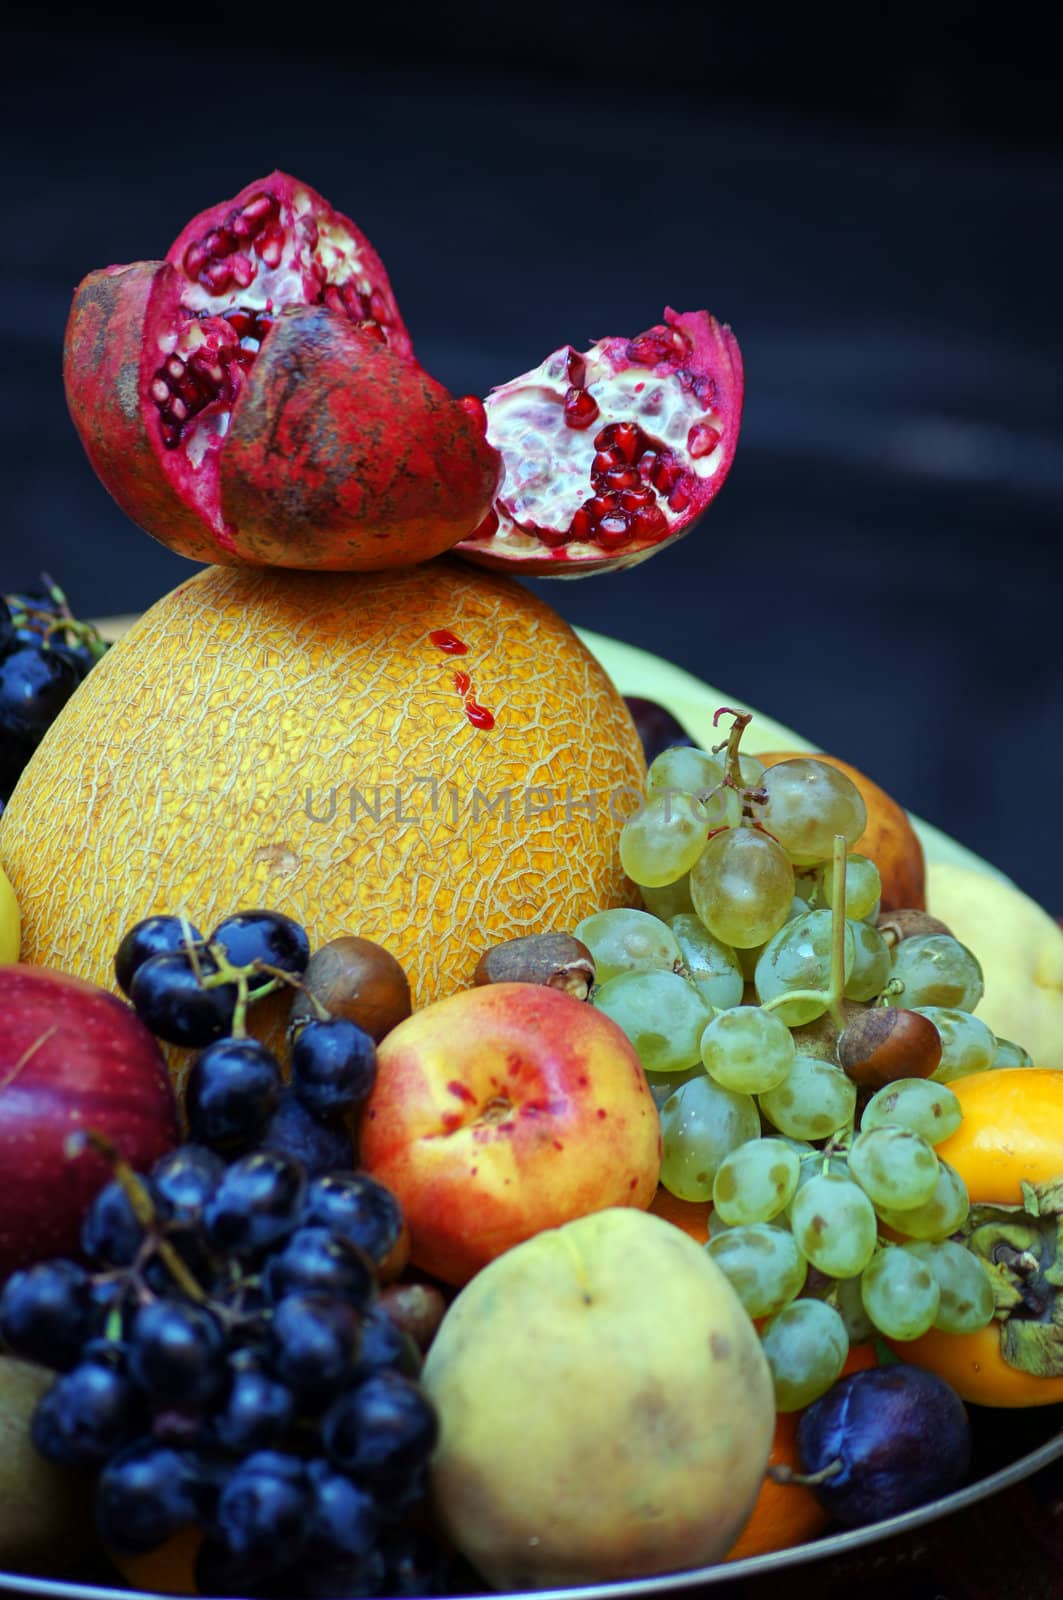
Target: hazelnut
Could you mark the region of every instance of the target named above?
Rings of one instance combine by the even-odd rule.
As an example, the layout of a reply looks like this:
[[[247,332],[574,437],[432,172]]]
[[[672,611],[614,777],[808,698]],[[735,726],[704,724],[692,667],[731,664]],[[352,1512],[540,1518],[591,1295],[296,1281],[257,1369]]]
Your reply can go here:
[[[876,1090],[899,1078],[929,1077],[941,1062],[942,1038],[930,1019],[917,1012],[897,1007],[874,1007],[849,1023],[838,1038],[838,1056],[840,1063],[851,1079],[862,1088]]]
[[[587,1000],[594,982],[595,964],[589,949],[575,937],[561,933],[543,933],[516,938],[491,948],[481,957],[474,974],[474,984],[481,985],[503,982],[524,982],[558,989],[580,1000]]]
[[[392,1322],[403,1332],[409,1336],[422,1352],[427,1351],[445,1315],[447,1303],[441,1291],[433,1285],[417,1282],[394,1283],[381,1290],[380,1306]]]
[[[926,911],[915,909],[902,909],[882,912],[877,919],[877,925],[891,947],[909,938],[933,934],[944,934],[952,937],[952,931],[946,924]]]
[[[323,945],[313,953],[303,977],[303,989],[296,992],[289,1016],[289,1033],[294,1033],[298,1028],[318,1015],[311,995],[334,1016],[353,1021],[368,1032],[377,1043],[393,1028],[411,1014],[412,1004],[408,979],[399,962],[382,946],[359,936],[348,935],[339,937]]]

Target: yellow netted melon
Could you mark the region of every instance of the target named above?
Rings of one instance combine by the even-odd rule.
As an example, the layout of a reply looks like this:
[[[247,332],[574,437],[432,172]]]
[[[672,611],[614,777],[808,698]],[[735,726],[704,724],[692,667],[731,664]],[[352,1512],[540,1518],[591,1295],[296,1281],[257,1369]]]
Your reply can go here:
[[[208,567],[162,599],[106,654],[47,733],[0,821],[0,853],[24,916],[22,960],[53,966],[113,988],[113,952],[131,923],[155,912],[185,913],[205,934],[227,912],[259,906],[284,910],[306,926],[314,944],[353,931],[387,945],[407,969],[417,1006],[469,984],[481,950],[495,941],[545,928],[569,929],[592,910],[637,901],[618,864],[617,834],[645,772],[638,738],[623,701],[598,663],[551,607],[510,580],[439,560],[391,572],[343,575]]]

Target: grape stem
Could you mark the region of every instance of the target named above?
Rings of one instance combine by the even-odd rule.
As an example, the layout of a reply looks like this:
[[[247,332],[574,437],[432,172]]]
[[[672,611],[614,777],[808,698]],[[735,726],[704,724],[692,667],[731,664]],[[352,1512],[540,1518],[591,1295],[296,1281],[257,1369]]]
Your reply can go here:
[[[771,1011],[793,1001],[810,1001],[821,1002],[841,1032],[846,1021],[842,1005],[845,982],[846,884],[847,842],[844,835],[838,834],[834,836],[833,857],[833,877],[831,911],[831,954],[829,986],[825,989],[810,989],[785,991],[761,1003],[761,1010]]]
[[[814,1473],[799,1473],[783,1463],[770,1465],[767,1469],[767,1476],[777,1483],[783,1485],[795,1485],[809,1487],[815,1487],[832,1479],[844,1470],[844,1461],[840,1458],[836,1458]]]

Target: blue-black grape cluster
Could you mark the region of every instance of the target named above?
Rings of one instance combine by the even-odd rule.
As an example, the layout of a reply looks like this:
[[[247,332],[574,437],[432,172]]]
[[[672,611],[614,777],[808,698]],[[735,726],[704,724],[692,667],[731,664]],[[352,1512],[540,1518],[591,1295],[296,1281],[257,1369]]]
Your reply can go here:
[[[288,1084],[277,1056],[257,1039],[234,1032],[240,1001],[238,982],[211,982],[220,977],[219,954],[244,974],[247,1001],[252,1004],[278,983],[277,973],[298,981],[309,966],[310,946],[305,930],[283,913],[252,909],[227,916],[204,941],[197,928],[176,916],[156,915],[139,922],[124,936],[114,961],[117,980],[145,1024],[162,1040],[198,1050],[189,1072],[185,1109],[191,1139],[228,1155],[257,1146],[295,1155],[312,1174],[354,1164],[354,1150],[345,1119],[369,1097],[377,1075],[375,1043],[370,1033],[348,1017],[321,1015],[301,1018],[292,1040]]]
[[[0,595],[0,808],[1,812],[25,766],[62,707],[108,646],[93,628],[74,619],[62,591],[48,582],[39,590]]]
[[[117,1552],[146,1553],[186,1526],[199,1527],[198,1587],[214,1594],[399,1594],[396,1561],[416,1570],[417,1593],[432,1581],[434,1546],[411,1531],[437,1435],[436,1413],[417,1382],[422,1354],[379,1293],[404,1231],[401,1211],[390,1192],[364,1173],[346,1170],[309,1179],[299,1160],[259,1148],[230,1162],[202,1145],[186,1143],[162,1158],[138,1184],[141,1204],[130,1196],[130,1175],[122,1172],[100,1191],[84,1218],[82,1243],[88,1266],[65,1260],[47,1261],[13,1275],[0,1296],[0,1335],[13,1351],[54,1368],[60,1374],[38,1404],[30,1429],[37,1449],[52,1462],[96,1471],[96,1518],[102,1540]]]
[[[306,931],[280,912],[248,911],[225,918],[206,941],[182,919],[155,915],[130,929],[116,955],[116,976],[144,1021],[163,1039],[197,1049],[185,1095],[189,1139],[140,1176],[111,1156],[114,1173],[84,1214],[81,1241],[85,1262],[45,1261],[12,1276],[0,1295],[0,1341],[60,1374],[37,1406],[30,1429],[36,1448],[52,1462],[95,1472],[98,1532],[113,1552],[142,1555],[189,1526],[201,1530],[196,1581],[203,1594],[396,1595],[442,1592],[446,1583],[442,1546],[429,1534],[422,1501],[439,1422],[418,1382],[423,1348],[442,1311],[413,1316],[398,1277],[409,1258],[408,1232],[396,1197],[355,1165],[343,1117],[369,1095],[376,1071],[374,1038],[347,1018],[311,1014],[294,1029],[288,1088],[275,1055],[241,1031],[241,1007],[251,992],[305,971],[310,954]],[[210,987],[211,973],[237,978]]]

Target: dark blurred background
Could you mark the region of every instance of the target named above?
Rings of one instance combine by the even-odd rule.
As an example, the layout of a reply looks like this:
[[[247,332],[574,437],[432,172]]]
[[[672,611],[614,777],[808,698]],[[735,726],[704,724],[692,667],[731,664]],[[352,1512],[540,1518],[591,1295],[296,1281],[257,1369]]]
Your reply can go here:
[[[274,25],[265,13],[156,7],[150,22],[107,7],[17,6],[5,29],[2,157],[7,210],[0,274],[4,343],[2,589],[51,570],[84,615],[139,610],[190,569],[130,525],[95,481],[64,411],[60,343],[73,285],[92,266],[162,255],[188,217],[278,165],[301,176],[357,221],[382,253],[423,364],[456,392],[485,392],[565,343],[642,330],[664,307],[707,307],[736,328],[747,365],[743,438],[729,484],[692,536],[630,574],[538,586],[570,620],[657,652],[861,766],[910,806],[1001,866],[1055,912],[1063,912],[1058,796],[1063,792],[1063,660],[1059,629],[1063,487],[1060,294],[1063,104],[1051,42],[1031,16],[995,17],[949,0],[875,8],[656,7],[552,0],[494,16],[467,8],[294,9]]]

